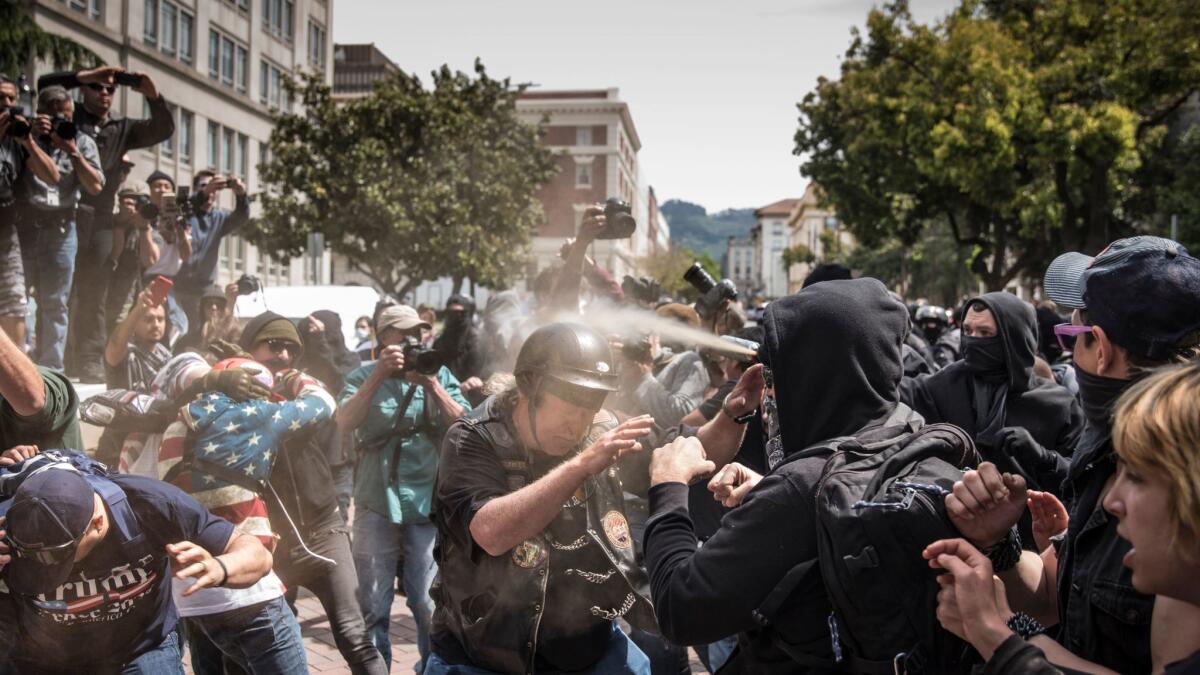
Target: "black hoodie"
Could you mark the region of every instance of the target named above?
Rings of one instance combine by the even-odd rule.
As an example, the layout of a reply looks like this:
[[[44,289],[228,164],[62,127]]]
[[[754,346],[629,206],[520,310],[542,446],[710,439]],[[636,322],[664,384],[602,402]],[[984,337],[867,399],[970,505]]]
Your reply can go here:
[[[1072,453],[1083,425],[1082,410],[1069,391],[1050,380],[1039,378],[1033,374],[1038,332],[1035,312],[1031,305],[1008,292],[992,292],[975,299],[968,306],[979,302],[991,311],[997,323],[996,353],[1003,361],[991,375],[972,370],[971,341],[979,338],[963,337],[964,358],[929,376],[905,380],[901,390],[904,401],[931,423],[946,422],[960,427],[973,437],[984,459],[995,462],[1004,470],[1017,470],[1034,480],[1038,477],[1012,463],[999,431],[1006,427],[1024,427],[1040,446],[1066,456]],[[1038,484],[1038,489],[1057,491],[1058,485]]]
[[[792,568],[817,556],[814,489],[826,461],[822,456],[789,461],[763,478],[743,503],[725,516],[718,531],[699,549],[687,509],[688,487],[678,483],[659,484],[649,490],[651,514],[646,526],[645,553],[655,607],[663,635],[676,644],[701,644],[739,633],[739,651],[721,673],[779,673],[818,672],[800,667],[777,646],[783,629],[802,651],[831,658],[827,619],[831,610],[818,569],[803,578],[774,623],[778,630],[758,628],[752,614]],[[913,415],[899,403],[897,388],[902,376],[901,346],[908,329],[908,311],[874,278],[823,282],[772,303],[766,313],[764,363],[772,369],[784,455],[790,455],[817,443]]]

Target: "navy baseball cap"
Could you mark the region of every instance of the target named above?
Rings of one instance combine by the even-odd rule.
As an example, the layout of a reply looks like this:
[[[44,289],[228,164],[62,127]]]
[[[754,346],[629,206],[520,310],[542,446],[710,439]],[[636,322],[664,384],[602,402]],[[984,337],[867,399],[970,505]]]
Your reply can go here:
[[[1188,254],[1185,247],[1173,240],[1152,236],[1137,236],[1116,241],[1094,258],[1075,252],[1061,254],[1050,265],[1045,274],[1044,289],[1048,297],[1064,308],[1087,310],[1091,323],[1102,327],[1115,343],[1138,355],[1153,360],[1166,360],[1182,346],[1183,339],[1200,331],[1200,261]]]
[[[7,567],[7,584],[13,592],[25,595],[36,595],[50,592],[67,581],[73,568],[76,549],[94,514],[94,490],[84,477],[74,470],[50,468],[26,478],[15,493],[7,514],[6,527],[12,559]]]

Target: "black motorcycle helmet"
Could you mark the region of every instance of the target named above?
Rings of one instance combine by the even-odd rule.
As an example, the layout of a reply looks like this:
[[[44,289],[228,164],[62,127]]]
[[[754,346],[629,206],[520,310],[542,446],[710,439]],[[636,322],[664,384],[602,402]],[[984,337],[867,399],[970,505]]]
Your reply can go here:
[[[610,347],[606,339],[592,328],[576,323],[558,322],[538,328],[526,339],[519,352],[514,370],[519,390],[537,406],[543,393],[550,393],[572,404],[598,410],[609,392],[617,391],[617,381]]]

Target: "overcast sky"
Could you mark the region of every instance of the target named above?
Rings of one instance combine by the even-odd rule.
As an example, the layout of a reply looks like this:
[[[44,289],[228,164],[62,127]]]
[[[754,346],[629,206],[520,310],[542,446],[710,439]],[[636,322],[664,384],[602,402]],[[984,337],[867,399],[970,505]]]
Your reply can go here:
[[[813,87],[819,75],[835,77],[853,25],[862,25],[873,0],[617,0],[585,2],[556,0],[337,0],[334,5],[334,42],[373,42],[402,68],[428,79],[428,72],[444,63],[469,72],[475,56],[481,56],[491,75],[536,84],[545,89],[619,87],[621,98],[628,103],[643,146],[640,155],[642,170],[662,201],[675,198],[696,202],[713,211],[731,207],[760,206],[785,197],[800,197],[805,184],[792,151],[797,121],[796,103]],[[952,0],[910,0],[916,19],[927,22],[943,15],[955,4]]]

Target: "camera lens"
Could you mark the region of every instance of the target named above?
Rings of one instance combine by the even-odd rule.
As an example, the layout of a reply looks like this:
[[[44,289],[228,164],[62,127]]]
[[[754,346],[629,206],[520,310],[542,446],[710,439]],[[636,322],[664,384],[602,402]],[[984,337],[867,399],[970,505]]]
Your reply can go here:
[[[692,266],[684,273],[683,279],[693,286],[702,295],[707,293],[717,285],[712,276],[703,268],[699,262],[694,262]]]
[[[60,115],[53,120],[52,127],[53,132],[61,138],[65,140],[72,140],[76,138],[77,132],[76,126],[72,121]]]

